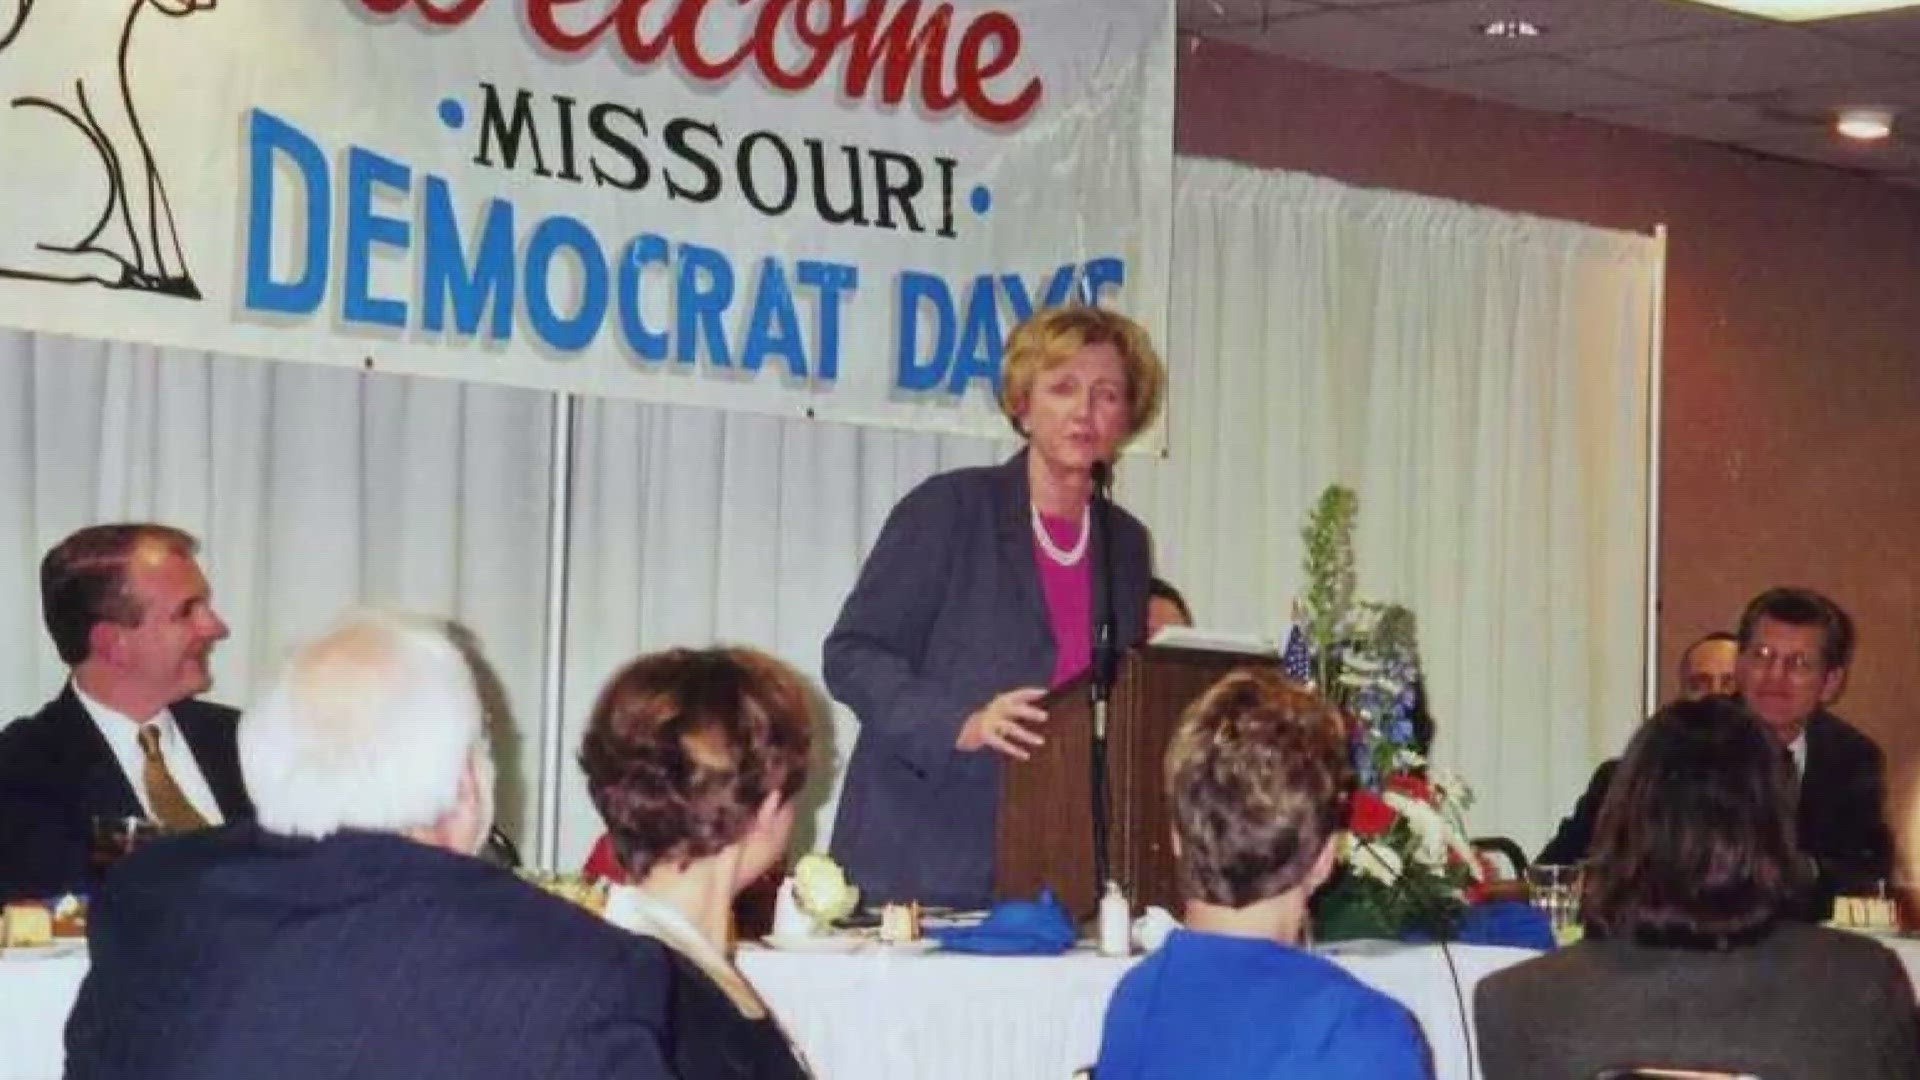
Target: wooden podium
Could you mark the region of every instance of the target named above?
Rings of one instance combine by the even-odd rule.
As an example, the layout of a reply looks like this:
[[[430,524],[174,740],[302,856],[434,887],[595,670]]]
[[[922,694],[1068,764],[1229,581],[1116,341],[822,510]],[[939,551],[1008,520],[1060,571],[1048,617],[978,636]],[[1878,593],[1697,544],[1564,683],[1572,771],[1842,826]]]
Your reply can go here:
[[[1180,900],[1163,779],[1163,756],[1184,709],[1227,672],[1246,666],[1278,666],[1276,657],[1145,645],[1122,658],[1108,709],[1109,868],[1137,910],[1155,904],[1179,914]],[[1050,717],[1042,729],[1047,741],[1025,762],[1004,760],[996,827],[995,899],[1029,899],[1047,886],[1077,921],[1095,914],[1099,897],[1094,879],[1091,761],[1093,724],[1089,677],[1083,676],[1053,691],[1042,702]]]

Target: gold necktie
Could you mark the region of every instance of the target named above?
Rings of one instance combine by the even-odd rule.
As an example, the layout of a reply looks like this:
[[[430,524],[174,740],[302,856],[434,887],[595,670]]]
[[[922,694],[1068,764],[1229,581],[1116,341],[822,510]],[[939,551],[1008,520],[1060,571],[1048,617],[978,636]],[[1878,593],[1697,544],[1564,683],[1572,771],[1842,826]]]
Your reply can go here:
[[[143,777],[149,802],[154,813],[164,828],[171,832],[191,831],[206,827],[207,822],[188,800],[169,771],[160,750],[160,732],[157,724],[147,724],[140,729],[138,740],[145,759]]]

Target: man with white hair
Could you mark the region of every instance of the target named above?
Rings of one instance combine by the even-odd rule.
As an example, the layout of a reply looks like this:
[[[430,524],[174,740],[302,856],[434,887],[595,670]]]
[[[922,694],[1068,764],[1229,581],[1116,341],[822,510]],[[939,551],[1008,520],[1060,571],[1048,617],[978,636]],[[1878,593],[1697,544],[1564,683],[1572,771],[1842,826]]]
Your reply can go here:
[[[209,830],[147,846],[116,865],[90,913],[91,966],[67,1025],[67,1080],[396,1077],[483,1080],[514,1078],[670,1077],[662,1048],[668,963],[657,943],[625,933],[475,857],[491,826],[493,770],[474,673],[443,623],[410,616],[362,612],[296,653],[277,683],[239,723],[240,766],[256,799],[257,822]]]

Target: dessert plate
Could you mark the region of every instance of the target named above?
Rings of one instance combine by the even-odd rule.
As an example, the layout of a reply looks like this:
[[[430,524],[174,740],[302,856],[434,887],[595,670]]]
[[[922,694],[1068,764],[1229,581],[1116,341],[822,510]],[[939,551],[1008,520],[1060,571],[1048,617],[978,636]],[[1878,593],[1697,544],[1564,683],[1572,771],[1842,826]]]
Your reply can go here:
[[[859,937],[835,935],[823,936],[800,936],[786,937],[770,935],[762,939],[763,943],[771,948],[783,951],[817,953],[845,953],[855,951],[869,943]]]
[[[62,957],[85,954],[87,947],[85,939],[60,939],[47,944],[37,945],[9,946],[0,949],[0,959],[13,960],[54,959]]]

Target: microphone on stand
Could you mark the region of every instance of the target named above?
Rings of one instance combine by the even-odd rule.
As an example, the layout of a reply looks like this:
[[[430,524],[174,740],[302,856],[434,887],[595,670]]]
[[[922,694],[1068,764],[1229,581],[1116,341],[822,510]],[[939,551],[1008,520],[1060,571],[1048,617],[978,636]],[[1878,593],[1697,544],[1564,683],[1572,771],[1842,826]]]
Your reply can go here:
[[[1103,459],[1094,463],[1091,470],[1093,488],[1090,526],[1094,531],[1092,550],[1098,554],[1098,581],[1093,583],[1095,590],[1092,663],[1090,686],[1093,718],[1090,770],[1096,897],[1102,895],[1111,876],[1109,862],[1109,827],[1107,749],[1108,713],[1112,687],[1117,675],[1117,629],[1113,601],[1113,561],[1110,547],[1111,465]]]
[[[1092,504],[1092,526],[1095,531],[1095,549],[1101,552],[1097,598],[1094,608],[1095,624],[1093,628],[1093,671],[1096,702],[1103,701],[1108,697],[1117,674],[1117,628],[1113,608],[1113,561],[1107,548],[1111,533],[1111,465],[1102,459],[1094,463],[1090,472],[1093,485]],[[1097,719],[1104,721],[1104,715],[1097,715]]]

